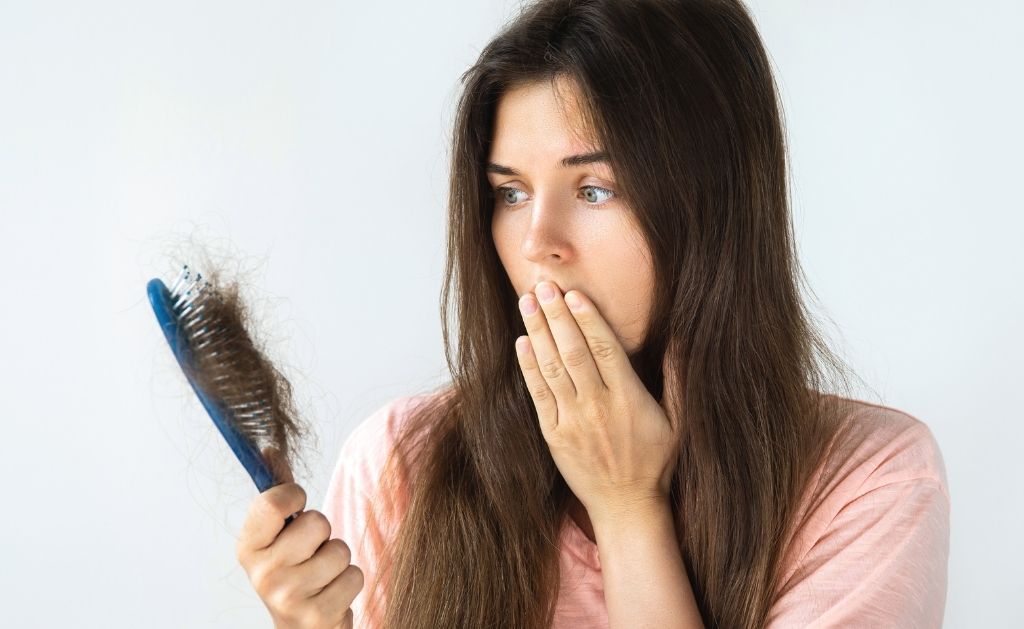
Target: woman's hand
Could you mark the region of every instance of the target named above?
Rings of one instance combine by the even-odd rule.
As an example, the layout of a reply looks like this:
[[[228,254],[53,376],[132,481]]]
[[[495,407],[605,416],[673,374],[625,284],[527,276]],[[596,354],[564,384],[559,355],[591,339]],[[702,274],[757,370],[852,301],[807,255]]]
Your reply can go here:
[[[275,469],[285,469],[282,483],[274,486],[256,496],[251,505],[236,547],[237,558],[245,570],[255,590],[269,611],[276,629],[351,629],[353,625],[352,603],[364,584],[363,572],[351,562],[351,553],[347,543],[338,538],[330,538],[331,526],[326,517],[317,510],[303,511],[307,497],[302,487],[294,482],[290,472],[268,449],[262,452]],[[287,516],[301,511],[301,515],[286,525]]]
[[[528,314],[529,305],[538,303],[530,292],[520,298],[519,305],[529,336],[516,339],[519,364],[536,407],[542,431],[557,466],[574,494],[594,521],[667,499],[678,454],[680,421],[670,422],[662,402],[655,400],[631,366],[628,356],[611,328],[591,301],[574,289],[563,299],[559,288],[548,281],[537,285],[537,294],[543,297],[544,286],[552,289],[552,299]],[[663,363],[667,397],[676,381]],[[576,299],[579,307],[568,308]]]

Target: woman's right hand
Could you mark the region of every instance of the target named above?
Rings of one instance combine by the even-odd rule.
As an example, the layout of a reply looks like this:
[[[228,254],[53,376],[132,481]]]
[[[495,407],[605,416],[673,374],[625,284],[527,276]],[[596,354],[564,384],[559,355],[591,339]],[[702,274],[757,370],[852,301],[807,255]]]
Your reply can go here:
[[[353,625],[352,602],[363,587],[364,575],[358,567],[350,564],[351,553],[348,545],[340,539],[330,539],[331,527],[327,518],[317,510],[304,511],[285,526],[286,517],[304,509],[306,501],[305,491],[295,483],[288,472],[283,483],[273,486],[255,497],[251,505],[236,547],[237,558],[272,617],[276,629],[351,629]]]

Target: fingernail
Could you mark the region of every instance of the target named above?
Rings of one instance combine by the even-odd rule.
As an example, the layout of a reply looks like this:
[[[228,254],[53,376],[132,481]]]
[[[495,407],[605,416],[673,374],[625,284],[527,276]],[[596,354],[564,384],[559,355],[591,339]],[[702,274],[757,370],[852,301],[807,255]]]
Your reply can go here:
[[[546,283],[541,283],[538,288],[538,296],[542,302],[547,303],[553,300],[555,296],[555,293],[551,285]]]
[[[577,310],[583,305],[577,294],[573,292],[565,294],[565,300],[570,309]]]
[[[519,304],[521,311],[525,314],[529,315],[535,313],[537,310],[537,304],[532,298],[529,294],[527,294],[520,298]]]

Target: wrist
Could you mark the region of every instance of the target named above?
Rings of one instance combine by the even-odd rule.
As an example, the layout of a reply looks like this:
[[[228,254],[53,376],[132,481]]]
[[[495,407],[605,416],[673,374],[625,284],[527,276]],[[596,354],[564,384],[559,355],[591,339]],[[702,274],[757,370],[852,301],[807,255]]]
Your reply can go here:
[[[590,515],[596,538],[603,537],[607,539],[618,538],[623,535],[634,535],[638,532],[669,528],[674,531],[674,519],[668,496],[660,496],[638,501],[612,509],[601,511]]]

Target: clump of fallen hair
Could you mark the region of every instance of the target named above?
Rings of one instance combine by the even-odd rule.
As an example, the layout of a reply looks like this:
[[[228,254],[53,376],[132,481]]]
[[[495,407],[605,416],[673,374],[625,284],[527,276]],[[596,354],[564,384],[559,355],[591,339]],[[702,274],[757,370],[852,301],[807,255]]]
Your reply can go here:
[[[275,479],[281,479],[287,474],[282,465],[292,471],[299,460],[299,445],[311,432],[309,425],[300,420],[294,401],[292,385],[284,374],[267,358],[265,345],[254,338],[252,332],[256,327],[237,280],[226,280],[223,272],[207,261],[200,271],[204,281],[200,301],[205,324],[214,326],[215,340],[204,348],[191,347],[194,365],[186,368],[191,379],[215,404],[234,411],[227,416],[230,423],[260,451],[269,448],[277,451],[275,456],[265,458]]]

